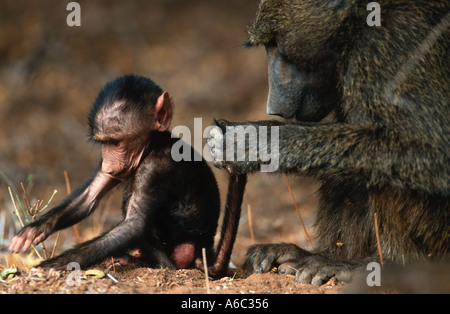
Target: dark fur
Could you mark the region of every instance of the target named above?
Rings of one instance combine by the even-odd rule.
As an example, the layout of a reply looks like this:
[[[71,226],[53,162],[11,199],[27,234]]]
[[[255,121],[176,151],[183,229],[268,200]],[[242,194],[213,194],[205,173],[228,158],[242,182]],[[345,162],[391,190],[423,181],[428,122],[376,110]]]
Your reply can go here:
[[[140,248],[143,256],[141,260],[149,267],[174,267],[169,260],[175,246],[180,243],[191,242],[195,244],[197,257],[201,257],[201,248],[205,246],[211,258],[214,254],[213,246],[220,206],[218,190],[214,176],[205,162],[174,162],[171,157],[170,152],[173,143],[178,139],[172,139],[169,132],[155,133],[151,149],[143,160],[133,176],[125,182],[125,191],[122,209],[124,217],[124,221],[114,228],[100,236],[65,252],[60,256],[43,262],[40,266],[59,268],[64,267],[70,262],[78,262],[83,269],[94,263],[99,262],[112,255],[120,255],[125,253],[127,249]],[[64,226],[70,225],[74,222],[63,219]],[[52,210],[45,216],[54,217]]]
[[[42,262],[39,266],[49,268],[65,269],[68,263],[77,262],[84,268],[113,255],[122,255],[131,249],[139,248],[142,255],[139,263],[151,267],[164,267],[175,268],[172,258],[175,246],[187,243],[195,248],[194,257],[190,266],[194,268],[194,260],[202,257],[201,249],[206,248],[208,258],[214,256],[214,241],[220,209],[220,197],[216,181],[212,172],[204,160],[200,162],[174,161],[171,156],[172,145],[180,139],[172,138],[170,132],[151,131],[149,143],[139,164],[127,177],[111,178],[108,190],[118,184],[124,185],[124,194],[122,207],[123,221],[109,231],[91,240],[81,244],[54,258]],[[119,100],[126,100],[129,105],[125,110],[131,110],[149,118],[144,122],[151,126],[152,109],[162,90],[150,80],[142,77],[129,75],[117,79],[104,86],[90,112],[89,121],[92,137],[96,132],[97,124],[96,117],[103,106],[108,106]],[[87,203],[83,195],[91,188],[96,177],[103,174],[101,158],[92,177],[86,181],[84,185],[73,192],[68,198],[31,224],[20,231],[17,236],[35,240],[36,235],[43,235],[44,239],[53,232],[68,227],[82,220],[94,210],[104,193],[98,196],[95,201]],[[195,152],[191,147],[192,158]],[[113,145],[106,140],[104,144]]]
[[[239,225],[241,209],[245,188],[247,181],[247,174],[236,174],[232,173],[229,178],[229,182],[227,196],[227,200],[222,223],[220,239],[217,248],[216,256],[213,264],[208,267],[208,275],[215,277],[219,277],[225,274],[229,263],[233,247],[236,237]],[[203,262],[196,260],[196,268],[203,270],[204,268]]]
[[[272,244],[250,247],[246,264],[249,271],[267,271],[272,264],[285,264],[283,271],[296,273],[298,281],[320,283],[331,276],[366,265],[368,261],[379,261],[374,228],[374,213],[377,213],[382,253],[386,262],[448,261],[450,249],[450,104],[450,67],[448,53],[450,46],[449,20],[450,3],[445,1],[378,1],[381,7],[381,27],[369,27],[366,23],[367,1],[348,0],[336,1],[309,1],[267,0],[261,2],[254,24],[250,28],[247,46],[276,46],[290,66],[295,66],[314,79],[313,88],[302,106],[323,110],[334,111],[336,121],[325,123],[310,123],[306,118],[297,123],[272,122],[280,127],[280,172],[313,175],[323,183],[320,192],[321,200],[316,223],[317,233],[316,248],[312,254],[292,245]],[[215,164],[243,173],[259,170],[259,162],[223,162]],[[324,98],[319,94],[323,91],[333,93],[335,98]],[[264,121],[253,124],[271,124]],[[222,125],[232,124],[221,120]]]
[[[133,75],[127,75],[107,83],[98,96],[90,111],[89,122],[92,140],[108,146],[108,150],[102,151],[102,156],[106,156],[125,143],[138,139],[130,146],[126,146],[129,150],[146,147],[138,166],[125,176],[121,167],[114,168],[111,175],[105,173],[103,168],[104,158],[100,159],[99,163],[92,177],[60,204],[31,224],[22,229],[13,240],[11,246],[15,250],[20,248],[19,243],[24,240],[42,241],[52,233],[77,223],[91,213],[96,207],[101,197],[120,182],[125,188],[122,205],[123,221],[109,231],[77,246],[52,259],[43,262],[38,266],[48,268],[65,269],[70,262],[78,262],[83,269],[110,256],[118,256],[127,262],[130,258],[127,254],[128,250],[138,248],[142,256],[133,263],[150,267],[197,267],[203,270],[202,248],[206,248],[206,253],[209,263],[209,274],[217,277],[226,271],[236,235],[246,181],[246,175],[230,174],[229,188],[220,239],[216,255],[214,251],[214,240],[220,208],[220,197],[216,181],[211,170],[204,161],[183,161],[175,162],[171,155],[172,146],[180,139],[172,138],[171,132],[152,129],[148,134],[156,110],[155,104],[160,96],[164,97],[162,89],[149,79]],[[93,198],[89,196],[91,190],[97,190],[96,186],[104,186],[103,190]],[[104,118],[98,118],[108,106],[115,109]],[[165,108],[165,114],[161,118],[171,119],[171,109]],[[197,153],[190,147],[192,160]],[[131,112],[133,119],[127,119],[125,114]],[[120,166],[121,160],[111,159]],[[125,105],[115,106],[125,100]]]
[[[142,111],[147,108],[152,109],[156,103],[158,97],[162,94],[163,90],[151,80],[145,77],[134,75],[125,75],[107,83],[99,93],[91,109],[89,116],[89,124],[91,131],[95,129],[96,125],[95,119],[99,110],[102,108],[112,105],[114,102],[126,99],[131,106],[128,108]]]

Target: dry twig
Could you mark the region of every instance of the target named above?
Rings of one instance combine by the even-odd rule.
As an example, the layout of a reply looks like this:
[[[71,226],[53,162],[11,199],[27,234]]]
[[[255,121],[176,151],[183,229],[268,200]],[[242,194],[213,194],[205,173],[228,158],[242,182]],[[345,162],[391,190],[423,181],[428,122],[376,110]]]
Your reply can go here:
[[[377,213],[374,213],[374,221],[376,237],[378,250],[380,258],[380,263],[382,268],[383,266],[383,261],[381,248],[379,236],[378,227],[377,217]]]
[[[247,205],[248,213],[248,218],[250,233],[251,237],[252,245],[255,244],[255,240],[254,235],[252,222],[251,209],[251,205],[249,204]]]
[[[207,294],[208,294],[212,293],[210,292],[209,279],[208,270],[206,256],[206,252],[205,248],[202,248],[202,252],[204,268],[206,284]]]
[[[312,249],[314,248],[309,236],[306,229],[305,225],[298,207],[296,202],[292,191],[287,177],[288,176],[284,175],[286,182],[287,185],[292,199],[297,212],[301,222],[306,237]]]

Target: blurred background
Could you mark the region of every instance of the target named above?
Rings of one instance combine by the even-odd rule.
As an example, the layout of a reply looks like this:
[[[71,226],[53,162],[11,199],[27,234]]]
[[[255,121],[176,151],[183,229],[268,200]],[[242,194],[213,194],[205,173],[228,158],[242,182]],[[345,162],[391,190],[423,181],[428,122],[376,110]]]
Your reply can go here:
[[[94,168],[100,154],[100,148],[88,142],[87,113],[98,92],[107,81],[124,74],[133,73],[149,77],[170,93],[174,101],[174,118],[171,126],[184,125],[192,129],[194,118],[202,118],[204,128],[218,117],[236,121],[269,119],[265,112],[267,92],[267,62],[264,48],[246,49],[242,45],[247,38],[246,29],[252,22],[257,6],[257,0],[183,0],[77,1],[81,7],[81,27],[69,27],[66,23],[68,1],[50,0],[46,1],[1,1],[0,6],[0,247],[7,246],[12,236],[20,227],[14,216],[8,186],[22,200],[22,182],[31,203],[41,200],[48,201],[54,190],[59,190],[52,201],[53,206],[68,195],[64,172],[68,174],[71,190],[84,182]],[[283,175],[255,174],[250,177],[244,202],[240,228],[232,259],[237,264],[241,263],[246,249],[251,243],[247,208],[251,206],[255,242],[293,242],[309,248]],[[79,225],[80,237],[84,241],[107,229],[120,220],[120,190],[109,196],[94,214]],[[317,184],[310,179],[289,177],[295,198],[312,235],[311,225]],[[63,232],[57,248],[58,253],[78,242],[71,227]],[[219,184],[223,205],[226,193],[227,175],[219,169],[213,169]],[[0,255],[0,265],[8,262],[9,254],[3,251]],[[53,235],[46,242],[50,247],[55,240]]]

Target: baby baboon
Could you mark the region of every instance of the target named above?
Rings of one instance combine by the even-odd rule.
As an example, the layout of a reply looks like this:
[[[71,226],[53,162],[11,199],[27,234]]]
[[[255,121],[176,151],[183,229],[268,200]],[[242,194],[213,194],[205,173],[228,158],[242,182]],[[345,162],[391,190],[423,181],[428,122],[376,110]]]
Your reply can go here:
[[[148,78],[127,74],[108,83],[100,92],[90,112],[89,123],[92,141],[102,144],[102,156],[92,176],[60,204],[23,229],[13,238],[9,248],[12,252],[25,251],[33,244],[41,242],[54,232],[72,225],[87,217],[96,207],[102,196],[117,185],[123,184],[125,190],[122,203],[123,221],[111,230],[56,257],[42,262],[39,266],[48,268],[65,269],[70,262],[78,262],[83,268],[116,254],[126,261],[126,251],[136,248],[140,250],[140,257],[137,263],[151,267],[185,268],[202,266],[202,248],[206,249],[207,254],[211,259],[215,253],[213,247],[220,207],[218,186],[212,172],[205,161],[174,161],[171,155],[172,145],[178,140],[167,131],[172,119],[172,105],[168,94]],[[245,175],[231,175],[222,236],[214,263],[210,267],[211,275],[218,275],[227,268],[236,233],[234,226],[239,216],[246,180]]]

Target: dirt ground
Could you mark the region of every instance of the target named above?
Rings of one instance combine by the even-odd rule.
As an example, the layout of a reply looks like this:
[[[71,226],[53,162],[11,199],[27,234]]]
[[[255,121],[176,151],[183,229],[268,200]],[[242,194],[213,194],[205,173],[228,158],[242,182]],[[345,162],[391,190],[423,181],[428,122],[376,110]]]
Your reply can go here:
[[[80,279],[78,283],[72,272],[61,273],[54,271],[40,271],[33,269],[5,282],[0,283],[0,293],[15,294],[140,294],[273,294],[322,294],[337,293],[342,291],[342,284],[338,284],[334,279],[319,287],[306,284],[295,284],[292,276],[282,276],[273,272],[262,274],[254,274],[244,279],[242,271],[230,271],[229,275],[215,280],[209,279],[209,290],[208,290],[204,273],[198,270],[189,269],[177,270],[142,268],[124,268],[109,272],[116,280],[109,277],[99,278],[89,275],[84,271],[80,271]],[[104,270],[99,265],[90,269]]]

